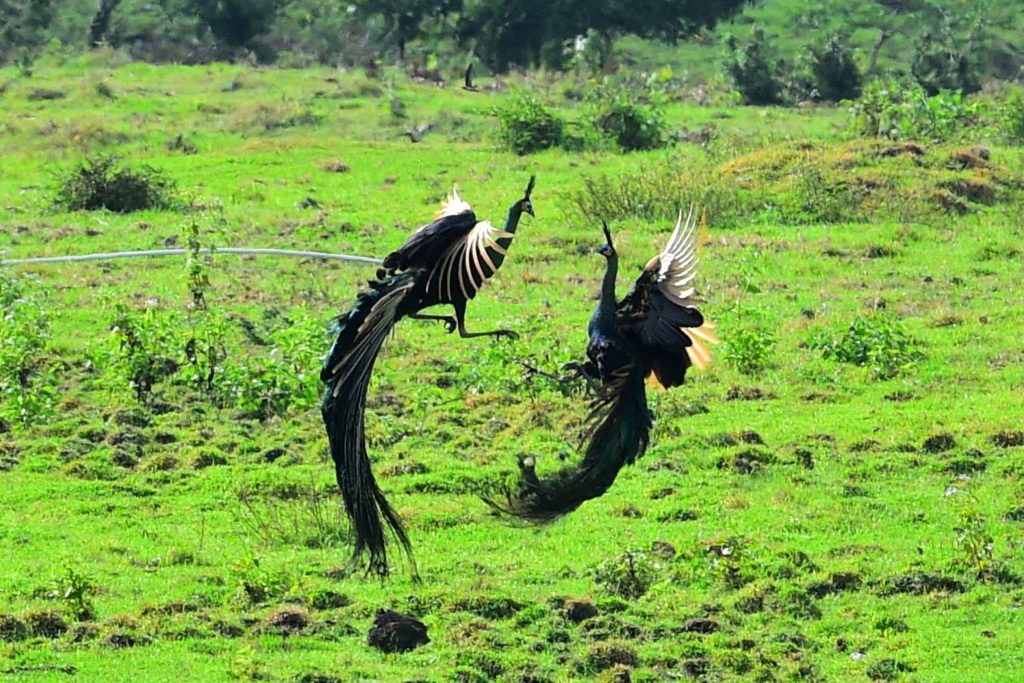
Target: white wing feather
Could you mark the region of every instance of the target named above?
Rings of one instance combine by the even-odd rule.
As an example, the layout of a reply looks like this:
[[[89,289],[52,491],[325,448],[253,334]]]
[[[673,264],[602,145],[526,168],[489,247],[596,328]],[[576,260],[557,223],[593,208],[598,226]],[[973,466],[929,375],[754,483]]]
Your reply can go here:
[[[684,224],[682,211],[680,210],[676,226],[666,246],[659,256],[660,265],[656,279],[659,290],[672,302],[678,305],[692,307],[698,305],[699,301],[696,297],[694,286],[698,260],[696,254],[696,229],[695,208],[692,204]]]

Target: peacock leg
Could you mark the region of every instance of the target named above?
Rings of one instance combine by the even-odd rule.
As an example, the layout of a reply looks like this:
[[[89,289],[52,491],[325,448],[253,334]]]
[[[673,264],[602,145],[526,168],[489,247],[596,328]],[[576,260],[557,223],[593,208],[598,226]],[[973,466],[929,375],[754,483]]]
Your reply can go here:
[[[461,338],[469,338],[485,336],[493,336],[499,338],[517,339],[519,336],[516,332],[504,329],[482,332],[468,332],[465,328],[465,321],[466,302],[453,302],[458,329]]]
[[[457,325],[456,320],[453,316],[443,315],[425,314],[416,313],[408,315],[409,318],[419,320],[443,321],[447,332],[451,333],[455,330]]]

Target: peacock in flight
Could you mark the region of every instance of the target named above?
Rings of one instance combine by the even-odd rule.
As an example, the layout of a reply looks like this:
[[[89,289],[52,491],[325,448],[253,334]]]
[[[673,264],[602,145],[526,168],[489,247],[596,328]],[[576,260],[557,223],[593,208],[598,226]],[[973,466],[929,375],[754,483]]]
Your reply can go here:
[[[617,255],[608,226],[604,226],[606,243],[597,250],[607,261],[598,305],[589,322],[588,361],[565,366],[574,372],[565,378],[582,377],[596,389],[582,441],[585,445],[582,462],[563,468],[542,480],[535,474],[533,457],[520,459],[520,480],[517,492],[506,491],[503,502],[484,499],[498,511],[536,524],[551,522],[575,510],[586,501],[601,496],[612,486],[621,468],[642,456],[649,444],[653,418],[646,401],[645,384],[651,374],[666,390],[682,384],[689,366],[705,367],[712,357],[705,343],[718,341],[699,310],[694,285],[697,264],[695,211],[692,207],[684,223],[682,212],[664,250],[650,260],[623,300],[616,301]]]
[[[365,444],[364,416],[367,393],[373,367],[385,339],[401,318],[442,321],[449,332],[458,331],[461,337],[495,336],[513,338],[518,335],[509,330],[470,332],[465,327],[466,304],[503,263],[523,213],[534,215],[531,199],[535,178],[531,176],[523,197],[510,206],[504,228],[498,229],[487,220],[479,221],[469,204],[453,189],[434,221],[417,229],[398,249],[388,255],[366,291],[359,293],[351,309],[337,318],[337,337],[327,356],[320,377],[327,386],[321,406],[337,480],[355,538],[353,558],[356,563],[369,553],[368,571],[383,578],[389,574],[387,527],[404,549],[416,576],[410,541],[400,519],[375,481]],[[451,304],[455,315],[421,314],[424,309],[441,304]]]

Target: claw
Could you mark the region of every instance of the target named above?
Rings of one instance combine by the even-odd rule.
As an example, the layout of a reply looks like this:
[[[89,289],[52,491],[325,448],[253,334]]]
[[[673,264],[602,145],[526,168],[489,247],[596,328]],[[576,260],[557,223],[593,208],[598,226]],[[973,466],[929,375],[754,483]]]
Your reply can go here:
[[[520,335],[512,330],[498,330],[495,335],[498,338],[507,338],[511,340],[517,340]]]

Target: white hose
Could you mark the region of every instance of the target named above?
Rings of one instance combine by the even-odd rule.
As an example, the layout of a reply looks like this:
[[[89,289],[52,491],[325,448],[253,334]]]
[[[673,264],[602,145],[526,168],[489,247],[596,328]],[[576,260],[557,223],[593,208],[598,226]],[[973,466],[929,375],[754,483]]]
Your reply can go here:
[[[22,265],[75,262],[137,257],[183,255],[187,250],[183,248],[161,249],[60,256],[0,260],[0,267]],[[330,260],[357,262],[379,265],[383,262],[377,258],[313,251],[267,248],[208,247],[201,250],[206,253],[219,253],[292,256]]]

